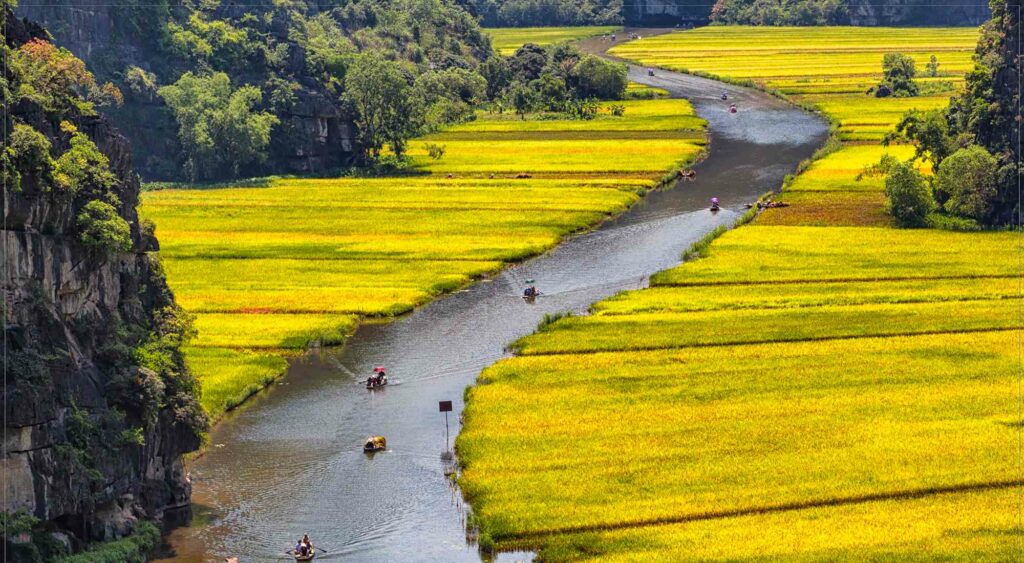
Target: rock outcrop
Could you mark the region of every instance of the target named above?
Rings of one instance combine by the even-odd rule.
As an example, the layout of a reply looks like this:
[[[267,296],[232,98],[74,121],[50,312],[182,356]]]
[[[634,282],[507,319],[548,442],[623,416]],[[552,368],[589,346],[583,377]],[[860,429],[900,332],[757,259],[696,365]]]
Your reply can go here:
[[[847,0],[849,4],[848,9],[848,25],[861,26],[976,26],[988,20],[991,14],[987,0],[971,0],[939,6],[930,6],[915,0]]]
[[[177,347],[186,332],[158,263],[149,251],[156,249],[156,238],[141,225],[136,210],[140,188],[127,142],[105,119],[75,107],[46,109],[32,98],[6,99],[5,148],[15,126],[31,127],[50,143],[52,157],[69,151],[71,124],[106,156],[117,182],[101,197],[116,203],[117,214],[130,227],[130,246],[107,254],[82,243],[81,210],[98,197],[93,185],[79,185],[74,192],[56,189],[47,172],[19,167],[4,170],[3,227],[0,231],[6,373],[2,396],[5,411],[4,454],[0,462],[6,488],[4,511],[29,513],[76,548],[89,541],[119,538],[129,531],[135,518],[159,519],[168,508],[189,504],[190,486],[182,464],[182,454],[197,449],[207,421],[196,400],[196,384],[187,371]],[[44,29],[7,14],[6,43],[12,50],[34,38],[46,38]],[[5,78],[16,92],[16,78],[9,73]]]

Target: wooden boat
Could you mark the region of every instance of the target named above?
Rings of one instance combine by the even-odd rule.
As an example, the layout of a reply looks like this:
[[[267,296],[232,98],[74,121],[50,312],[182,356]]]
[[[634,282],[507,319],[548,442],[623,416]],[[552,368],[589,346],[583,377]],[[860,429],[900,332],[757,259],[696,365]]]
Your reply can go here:
[[[387,385],[388,381],[386,375],[381,374],[380,376],[376,377],[372,377],[367,380],[366,387],[368,389],[376,389],[381,388]]]
[[[307,555],[302,555],[299,553],[293,551],[293,556],[296,562],[302,561],[303,562],[308,561],[312,561],[315,557],[316,551],[315,547],[312,547]]]
[[[386,450],[386,439],[382,436],[371,436],[366,439],[363,448],[364,452],[374,452]]]

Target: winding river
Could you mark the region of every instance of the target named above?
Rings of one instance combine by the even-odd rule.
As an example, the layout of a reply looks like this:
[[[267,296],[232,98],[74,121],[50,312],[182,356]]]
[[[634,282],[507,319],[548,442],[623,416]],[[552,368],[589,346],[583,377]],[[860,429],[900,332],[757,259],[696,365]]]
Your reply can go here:
[[[691,76],[663,71],[650,78],[643,68],[630,67],[630,78],[690,99],[699,115],[709,122],[711,145],[709,157],[697,167],[697,180],[652,193],[626,213],[591,232],[568,239],[552,252],[507,269],[493,278],[436,301],[393,323],[363,325],[343,348],[329,350],[295,363],[283,380],[212,431],[209,452],[192,465],[194,516],[191,525],[173,530],[167,539],[166,558],[181,561],[212,561],[235,555],[243,561],[282,561],[289,546],[304,532],[325,549],[316,560],[389,561],[480,561],[477,549],[467,543],[463,522],[466,510],[444,474],[445,418],[438,410],[438,400],[452,400],[451,437],[457,434],[464,390],[483,368],[504,356],[506,344],[533,331],[545,314],[566,311],[585,312],[590,304],[620,291],[644,287],[651,274],[678,264],[682,251],[718,225],[732,223],[760,195],[779,186],[784,176],[823,143],[828,131],[824,121],[764,93]],[[375,364],[387,365],[394,385],[370,393],[360,383]],[[371,456],[361,453],[361,443],[371,433],[388,437],[388,451]],[[519,297],[528,277],[545,293],[531,305]],[[707,210],[711,196],[719,197],[724,209],[715,215]],[[729,114],[727,103],[738,103],[739,113]],[[729,92],[730,102],[720,101],[721,91]]]

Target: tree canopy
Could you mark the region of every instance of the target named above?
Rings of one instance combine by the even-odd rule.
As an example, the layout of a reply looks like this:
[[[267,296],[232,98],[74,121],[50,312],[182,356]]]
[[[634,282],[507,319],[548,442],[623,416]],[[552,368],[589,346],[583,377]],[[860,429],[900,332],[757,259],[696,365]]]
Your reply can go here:
[[[174,112],[183,146],[186,152],[186,164],[191,180],[216,179],[238,174],[243,167],[262,162],[266,157],[265,149],[269,143],[272,128],[280,120],[272,114],[253,109],[263,100],[259,88],[248,85],[233,89],[228,74],[218,72],[208,75],[198,75],[188,72],[175,83],[159,89],[159,94]]]

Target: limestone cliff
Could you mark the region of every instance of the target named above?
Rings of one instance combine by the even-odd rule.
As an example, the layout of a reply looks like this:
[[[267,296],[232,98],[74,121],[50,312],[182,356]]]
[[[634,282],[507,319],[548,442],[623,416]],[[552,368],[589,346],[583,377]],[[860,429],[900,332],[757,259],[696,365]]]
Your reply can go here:
[[[937,7],[913,0],[718,0],[713,4],[697,0],[640,0],[634,3],[627,3],[623,9],[627,23],[635,25],[679,25],[704,24],[710,20],[722,23],[762,25],[822,25],[887,26],[954,26],[979,25],[989,19],[988,0],[972,0]]]
[[[127,140],[85,104],[44,104],[43,99],[57,100],[68,92],[22,94],[26,72],[12,63],[0,88],[6,118],[3,122],[2,274],[6,377],[2,391],[5,416],[3,456],[0,461],[6,487],[3,510],[9,514],[22,511],[40,519],[39,529],[56,533],[73,550],[89,541],[118,538],[129,531],[135,518],[159,519],[168,508],[188,505],[191,490],[182,466],[182,455],[197,448],[207,423],[196,399],[197,388],[177,348],[188,333],[187,321],[178,311],[155,258],[148,253],[158,247],[152,232],[141,225],[136,212],[140,185],[133,171]],[[46,38],[44,28],[16,19],[8,11],[4,41],[7,57],[34,38]],[[98,247],[90,229],[110,229],[124,237],[114,250]],[[90,210],[112,208],[114,216],[92,217]],[[105,156],[81,157],[96,149]]]
[[[175,58],[161,43],[162,29],[182,8],[161,11],[92,0],[71,0],[61,3],[19,1],[18,14],[45,25],[56,43],[69,49],[105,80],[121,81],[130,65],[154,73],[160,85],[173,82],[183,71],[193,69],[188,62]],[[320,83],[305,74],[304,51],[288,41],[288,27],[275,21],[268,25],[264,32],[292,49],[278,72],[293,81],[292,99],[287,106],[273,108],[281,123],[272,138],[268,161],[261,168],[248,170],[249,175],[284,173],[307,174],[335,170],[350,164],[355,155],[355,130],[337,97],[329,94]],[[109,111],[109,117],[130,141],[139,160],[136,170],[148,180],[186,180],[182,173],[184,160],[173,115],[160,99],[151,93],[135,92],[122,85],[126,100],[123,107]],[[229,72],[236,84],[265,84],[269,66],[266,62],[244,61]],[[245,11],[232,4],[225,4],[215,12],[219,15],[243,15]],[[264,90],[264,99],[269,100],[273,93]]]

